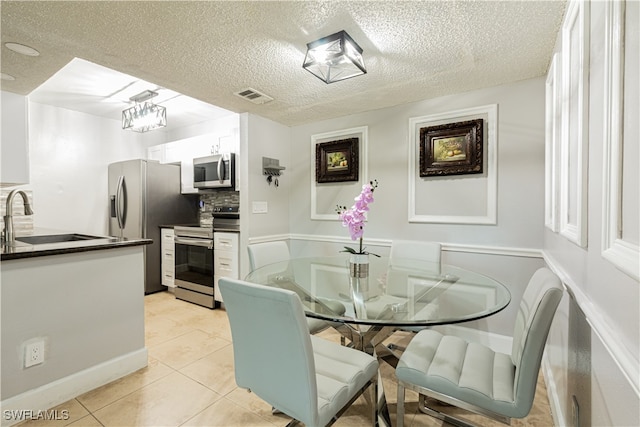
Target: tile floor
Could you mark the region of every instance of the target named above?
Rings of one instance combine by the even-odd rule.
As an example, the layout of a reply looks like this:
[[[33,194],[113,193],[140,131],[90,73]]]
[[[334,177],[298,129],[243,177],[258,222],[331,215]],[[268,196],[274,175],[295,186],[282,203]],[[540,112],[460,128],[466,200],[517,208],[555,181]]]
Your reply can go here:
[[[145,332],[149,358],[149,366],[130,375],[82,395],[55,408],[59,412],[65,410],[69,415],[68,420],[50,421],[30,421],[22,423],[20,427],[41,426],[175,426],[244,426],[259,427],[284,426],[291,420],[284,415],[272,415],[270,406],[251,393],[237,387],[234,380],[233,357],[229,324],[224,310],[211,310],[175,299],[171,293],[163,292],[145,296]],[[540,378],[534,408],[526,419],[512,421],[512,426],[553,426],[545,385]],[[449,426],[417,411],[417,394],[407,390],[405,426],[410,427],[422,427]],[[362,397],[336,422],[336,426],[371,426],[371,421],[367,397]],[[383,364],[382,375],[392,421],[395,426],[396,388],[392,367]],[[470,420],[491,427],[504,425],[481,417],[467,416]],[[322,333],[325,338],[338,341],[339,337],[335,331],[329,330]]]

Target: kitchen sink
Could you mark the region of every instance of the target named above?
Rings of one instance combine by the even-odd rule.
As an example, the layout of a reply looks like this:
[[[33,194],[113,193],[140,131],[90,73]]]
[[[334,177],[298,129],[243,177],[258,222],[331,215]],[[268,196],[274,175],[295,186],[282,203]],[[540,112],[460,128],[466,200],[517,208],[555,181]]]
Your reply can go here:
[[[80,234],[73,233],[71,234],[40,235],[38,236],[28,236],[16,237],[15,240],[32,245],[58,243],[78,241],[82,241],[98,239],[103,239],[106,237],[102,237]]]

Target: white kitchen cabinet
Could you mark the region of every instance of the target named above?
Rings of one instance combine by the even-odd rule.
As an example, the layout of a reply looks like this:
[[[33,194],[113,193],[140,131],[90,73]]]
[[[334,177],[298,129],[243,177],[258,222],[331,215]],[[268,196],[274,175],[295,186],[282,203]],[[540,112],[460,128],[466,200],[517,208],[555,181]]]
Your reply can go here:
[[[150,147],[147,150],[147,158],[151,160],[157,160],[163,163],[180,163],[181,167],[181,194],[198,194],[199,190],[193,187],[193,158],[211,155],[216,149],[225,152],[233,151],[237,152],[235,141],[238,137],[232,136],[238,133],[231,130],[226,129],[218,133],[209,133]]]
[[[163,145],[158,145],[152,146],[147,148],[147,160],[155,160],[160,162],[161,163],[165,163],[164,147],[164,143]]]
[[[175,255],[174,230],[171,228],[161,228],[161,247],[162,259],[161,263],[162,273],[162,284],[168,287],[169,292],[173,292],[175,287]]]
[[[1,153],[0,186],[11,186],[25,184],[29,184],[29,167],[28,116],[28,101],[26,97],[8,92],[1,91],[1,142],[0,149]]]
[[[214,292],[214,297],[217,302],[223,302],[218,284],[218,280],[223,277],[239,279],[239,234],[228,232],[214,232],[214,281],[215,285]]]

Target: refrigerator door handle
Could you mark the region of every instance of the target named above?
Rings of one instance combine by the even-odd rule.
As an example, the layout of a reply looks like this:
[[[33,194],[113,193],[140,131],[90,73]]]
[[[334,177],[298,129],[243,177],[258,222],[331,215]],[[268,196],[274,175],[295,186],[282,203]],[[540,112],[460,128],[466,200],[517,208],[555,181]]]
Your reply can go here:
[[[124,229],[126,224],[127,204],[127,196],[126,185],[125,181],[124,176],[119,176],[118,181],[116,193],[116,216],[118,221],[118,225],[121,231]]]

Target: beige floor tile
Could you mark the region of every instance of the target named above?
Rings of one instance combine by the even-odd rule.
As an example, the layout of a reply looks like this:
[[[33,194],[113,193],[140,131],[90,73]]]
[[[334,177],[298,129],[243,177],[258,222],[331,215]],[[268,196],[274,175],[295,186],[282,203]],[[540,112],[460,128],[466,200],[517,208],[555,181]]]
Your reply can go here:
[[[145,344],[147,348],[152,347],[178,337],[194,330],[194,328],[188,325],[180,323],[173,319],[160,315],[155,315],[145,316]]]
[[[219,399],[221,396],[179,373],[175,372],[152,383],[95,412],[94,416],[105,426],[151,426],[155,427],[168,426],[178,426],[196,415]]]
[[[368,427],[372,425],[372,410],[371,391],[366,391],[364,396],[360,396],[352,405],[336,422],[333,426],[340,427]]]
[[[211,335],[199,330],[194,330],[190,332],[168,341],[149,348],[149,354],[150,356],[175,369],[180,369],[230,344],[229,341]]]
[[[149,366],[126,377],[106,385],[56,407],[60,416],[63,410],[68,410],[68,419],[54,422],[41,420],[24,422],[19,426],[60,426],[67,425],[93,427],[104,426],[212,426],[285,426],[291,418],[283,414],[272,414],[271,406],[255,395],[237,387],[235,383],[230,327],[225,311],[220,309],[212,310],[176,299],[173,294],[162,292],[145,296],[145,335],[149,356]],[[534,406],[528,418],[511,420],[514,427],[553,426],[544,379],[540,376]],[[417,411],[418,394],[409,390],[406,392],[405,423],[406,427],[451,427],[442,421]],[[361,396],[335,425],[339,427],[371,426],[370,400]],[[394,369],[385,363],[381,364],[381,374],[392,424],[396,424],[397,398],[397,386]],[[398,332],[386,341],[406,346],[413,334]],[[490,419],[461,412],[484,427],[504,426]],[[340,334],[331,328],[317,335],[334,342],[340,342]],[[442,410],[461,411],[450,407]]]
[[[176,305],[173,303],[177,300],[174,295],[168,292],[159,292],[151,294],[145,296],[145,310],[154,313],[161,314],[168,309],[170,310],[176,308]]]
[[[82,395],[76,399],[90,411],[93,412],[112,403],[121,398],[157,380],[174,372],[174,370],[156,359],[150,357],[148,366],[133,373],[125,377],[112,382]]]
[[[292,418],[280,413],[278,414],[272,414],[272,407],[252,392],[247,391],[246,389],[237,388],[225,396],[226,400],[231,401],[243,408],[254,413],[275,425],[282,426],[286,425]]]
[[[223,398],[218,401],[182,425],[186,427],[192,426],[223,427],[238,427],[242,426],[261,427],[273,427],[274,424],[262,418],[256,414],[243,408]]]
[[[22,419],[27,419],[19,424],[20,427],[33,427],[38,426],[59,427],[68,425],[89,415],[89,411],[80,404],[76,399],[72,399],[46,411],[25,413]],[[7,415],[3,413],[3,421]]]
[[[88,415],[85,417],[81,418],[81,419],[70,424],[68,425],[71,427],[102,427],[102,424],[92,415]]]
[[[233,355],[233,349],[231,343],[225,347],[208,355],[189,365],[181,369],[180,372],[186,375],[222,395],[225,395],[236,388]]]

